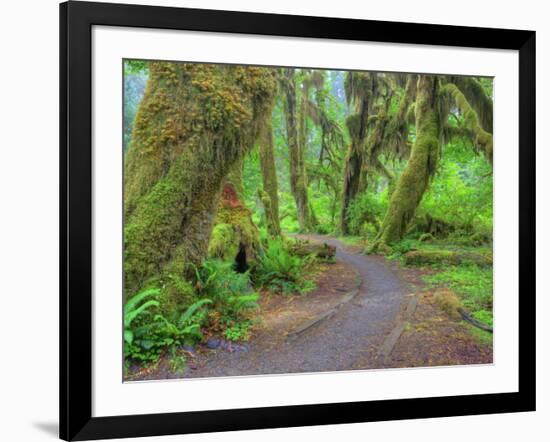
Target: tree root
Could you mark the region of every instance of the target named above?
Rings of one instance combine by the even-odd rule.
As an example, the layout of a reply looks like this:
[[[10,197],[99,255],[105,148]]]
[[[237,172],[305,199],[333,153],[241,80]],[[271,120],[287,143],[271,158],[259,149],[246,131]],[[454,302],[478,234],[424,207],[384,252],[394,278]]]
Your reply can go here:
[[[463,319],[476,327],[491,333],[493,333],[493,328],[490,326],[482,322],[477,320],[469,315],[466,311],[461,308],[457,309]]]

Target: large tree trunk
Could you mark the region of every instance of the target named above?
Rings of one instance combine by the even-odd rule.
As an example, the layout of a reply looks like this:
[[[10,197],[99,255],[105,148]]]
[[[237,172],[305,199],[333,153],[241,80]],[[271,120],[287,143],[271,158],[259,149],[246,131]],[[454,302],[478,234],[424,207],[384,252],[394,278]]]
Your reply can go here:
[[[276,85],[274,70],[265,68],[252,68],[232,66],[155,62],[150,64],[150,78],[136,117],[132,140],[125,163],[125,289],[130,292],[139,289],[148,279],[165,271],[182,275],[189,272],[190,264],[199,265],[206,255],[223,183],[232,167],[253,147],[261,128],[271,111]]]
[[[298,128],[305,131],[305,124],[297,125],[298,114],[297,110],[296,87],[293,69],[285,69],[285,96],[284,105],[289,153],[291,191],[295,200],[299,225],[301,231],[307,231],[312,230],[314,224],[308,198],[308,191],[304,157],[304,146],[300,142],[302,137],[299,137]]]
[[[349,222],[347,212],[350,204],[358,193],[361,176],[363,157],[362,153],[356,142],[352,140],[345,162],[344,173],[340,219],[340,232],[344,235],[349,233],[348,222]]]
[[[358,112],[349,116],[346,121],[347,126],[351,141],[345,161],[340,220],[340,231],[343,235],[349,233],[348,224],[348,210],[349,206],[358,193],[362,181],[366,184],[366,177],[361,177],[362,173],[366,174],[366,170],[363,163],[365,152],[365,140],[367,133],[367,125],[372,97],[375,92],[375,74],[371,73],[348,73],[346,92],[348,102],[354,102]]]
[[[418,80],[416,104],[416,139],[412,148],[410,158],[401,176],[391,197],[388,209],[373,249],[396,242],[403,237],[428,186],[430,178],[434,173],[439,158],[441,127],[441,120],[438,108],[438,79],[434,76],[420,75]]]
[[[275,161],[274,152],[274,144],[272,126],[269,121],[264,128],[260,140],[259,150],[260,164],[263,182],[263,191],[260,191],[260,197],[263,205],[268,231],[271,236],[278,236],[280,232],[278,192],[278,185]]]

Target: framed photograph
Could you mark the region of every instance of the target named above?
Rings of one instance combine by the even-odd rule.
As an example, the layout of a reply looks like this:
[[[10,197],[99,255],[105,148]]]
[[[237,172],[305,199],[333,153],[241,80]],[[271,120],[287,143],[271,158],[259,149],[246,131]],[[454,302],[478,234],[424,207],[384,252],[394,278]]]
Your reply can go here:
[[[60,288],[60,438],[81,440],[527,411],[535,410],[535,32],[527,31],[69,1],[60,5]]]

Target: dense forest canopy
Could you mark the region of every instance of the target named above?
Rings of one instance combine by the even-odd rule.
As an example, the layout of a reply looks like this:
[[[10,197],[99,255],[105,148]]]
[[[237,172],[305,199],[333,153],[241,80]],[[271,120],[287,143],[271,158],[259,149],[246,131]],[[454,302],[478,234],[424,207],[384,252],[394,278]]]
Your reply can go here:
[[[364,238],[367,253],[392,253],[407,239],[425,242],[450,239],[474,246],[492,244],[492,78],[415,74],[138,61],[126,60],[124,66],[125,238],[125,279],[126,297],[152,287],[164,287],[163,310],[186,307],[197,300],[197,286],[205,260],[216,259],[229,264],[236,273],[249,272],[260,267],[268,244],[295,232],[309,232]]]

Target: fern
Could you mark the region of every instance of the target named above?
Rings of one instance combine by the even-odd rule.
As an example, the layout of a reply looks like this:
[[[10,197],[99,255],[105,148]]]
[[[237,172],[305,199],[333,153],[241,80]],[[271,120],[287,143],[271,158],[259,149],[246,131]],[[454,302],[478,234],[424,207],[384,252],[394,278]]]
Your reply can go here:
[[[191,318],[198,309],[207,304],[212,304],[212,300],[208,299],[203,299],[196,302],[187,308],[185,312],[181,315],[178,322],[178,326],[181,327],[191,319]]]
[[[241,310],[250,309],[254,309],[259,308],[257,302],[259,298],[258,293],[253,293],[244,295],[237,296],[233,296],[228,298],[228,303],[232,309],[236,313],[243,311]]]
[[[160,290],[156,288],[152,288],[143,291],[134,296],[127,301],[124,307],[124,312],[125,314],[130,311],[135,309],[138,304],[147,297],[159,295]]]
[[[300,257],[292,254],[281,239],[272,239],[267,241],[267,246],[260,255],[257,265],[254,270],[254,275],[255,281],[258,285],[285,293],[302,292],[304,288],[309,289],[311,284],[306,281],[302,276],[305,267],[311,263],[311,258],[307,257]]]
[[[157,289],[150,289],[141,292],[128,300],[124,307],[124,339],[128,344],[132,344],[134,340],[135,332],[131,327],[132,322],[139,316],[147,311],[151,307],[158,307],[159,305],[158,301],[154,300],[143,301],[149,297],[157,295],[160,291]],[[139,305],[142,301],[144,304]]]

